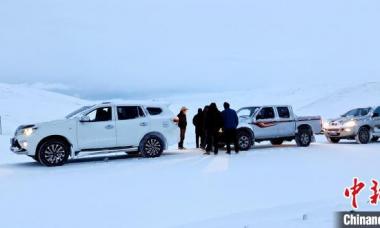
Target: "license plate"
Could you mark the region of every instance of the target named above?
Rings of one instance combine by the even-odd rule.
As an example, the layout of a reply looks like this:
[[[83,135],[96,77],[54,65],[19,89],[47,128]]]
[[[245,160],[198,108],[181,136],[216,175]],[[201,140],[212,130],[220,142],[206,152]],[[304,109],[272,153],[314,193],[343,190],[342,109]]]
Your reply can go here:
[[[329,132],[330,135],[338,135],[338,132]]]

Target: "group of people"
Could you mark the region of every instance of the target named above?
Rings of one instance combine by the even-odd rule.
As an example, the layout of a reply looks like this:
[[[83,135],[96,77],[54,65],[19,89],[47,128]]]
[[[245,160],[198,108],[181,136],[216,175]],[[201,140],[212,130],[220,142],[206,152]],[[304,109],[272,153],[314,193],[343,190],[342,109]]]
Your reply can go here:
[[[234,149],[237,154],[239,151],[237,136],[237,127],[239,123],[239,119],[235,110],[231,109],[229,103],[225,102],[223,111],[220,112],[215,102],[202,108],[198,108],[198,112],[193,119],[193,123],[195,127],[196,143],[196,147],[204,149],[207,156],[213,151],[215,155],[218,154],[219,146],[225,144],[227,147],[227,153],[231,154],[231,144],[234,144]],[[178,126],[180,129],[180,140],[178,144],[179,149],[184,149],[184,143],[187,125],[187,117],[186,117],[188,109],[186,107],[182,107],[179,114],[177,115],[178,119]]]

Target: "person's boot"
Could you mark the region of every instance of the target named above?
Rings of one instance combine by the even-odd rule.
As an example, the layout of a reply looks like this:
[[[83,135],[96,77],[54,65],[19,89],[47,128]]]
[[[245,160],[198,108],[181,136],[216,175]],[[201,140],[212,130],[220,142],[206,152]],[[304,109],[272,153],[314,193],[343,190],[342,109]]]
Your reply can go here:
[[[228,151],[225,153],[230,154],[231,154],[231,151]]]

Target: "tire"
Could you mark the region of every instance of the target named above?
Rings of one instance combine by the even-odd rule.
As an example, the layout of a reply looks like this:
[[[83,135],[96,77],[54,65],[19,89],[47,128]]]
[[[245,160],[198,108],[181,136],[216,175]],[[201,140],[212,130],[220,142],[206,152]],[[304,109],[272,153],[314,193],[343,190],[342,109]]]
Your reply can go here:
[[[282,145],[284,141],[283,139],[273,139],[269,141],[272,143],[270,144],[275,145]]]
[[[245,151],[249,150],[252,146],[252,144],[253,138],[251,134],[245,131],[240,131],[239,130],[237,138],[238,137],[239,150],[244,151]]]
[[[358,133],[355,138],[356,142],[359,144],[368,144],[371,140],[371,134],[369,129],[365,127],[361,127],[358,132]]]
[[[60,166],[64,165],[67,161],[69,157],[70,151],[69,145],[64,141],[62,140],[57,139],[53,139],[45,142],[41,145],[38,151],[36,157],[37,155],[38,160],[41,164],[49,167]]]
[[[340,142],[340,138],[336,138],[326,137],[329,143],[336,144]]]
[[[154,157],[160,157],[163,152],[164,148],[164,144],[161,138],[160,138],[156,136],[149,136],[149,137],[145,139],[142,145],[141,150],[140,152],[142,156],[147,158]]]
[[[371,138],[373,139],[370,141],[374,142],[377,142],[379,139],[379,137],[375,136]]]
[[[310,146],[312,139],[312,132],[311,130],[306,128],[303,128],[298,131],[298,132],[295,139],[297,144],[297,146],[302,147],[306,147]]]

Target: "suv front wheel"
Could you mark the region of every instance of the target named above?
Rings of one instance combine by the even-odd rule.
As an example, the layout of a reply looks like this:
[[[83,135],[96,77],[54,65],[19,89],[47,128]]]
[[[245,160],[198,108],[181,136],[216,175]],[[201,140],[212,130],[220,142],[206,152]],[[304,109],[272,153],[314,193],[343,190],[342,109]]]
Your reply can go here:
[[[38,151],[36,156],[38,161],[42,164],[46,166],[52,167],[53,166],[61,166],[67,162],[70,153],[69,152],[69,145],[65,142],[61,140],[56,139],[52,139],[45,142],[41,145]]]
[[[366,127],[361,127],[358,132],[358,133],[355,138],[357,143],[362,144],[368,144],[371,140],[371,134],[370,130]]]
[[[155,136],[149,136],[143,143],[142,147],[140,152],[143,157],[160,157],[164,149],[164,144],[162,140],[159,137]]]

